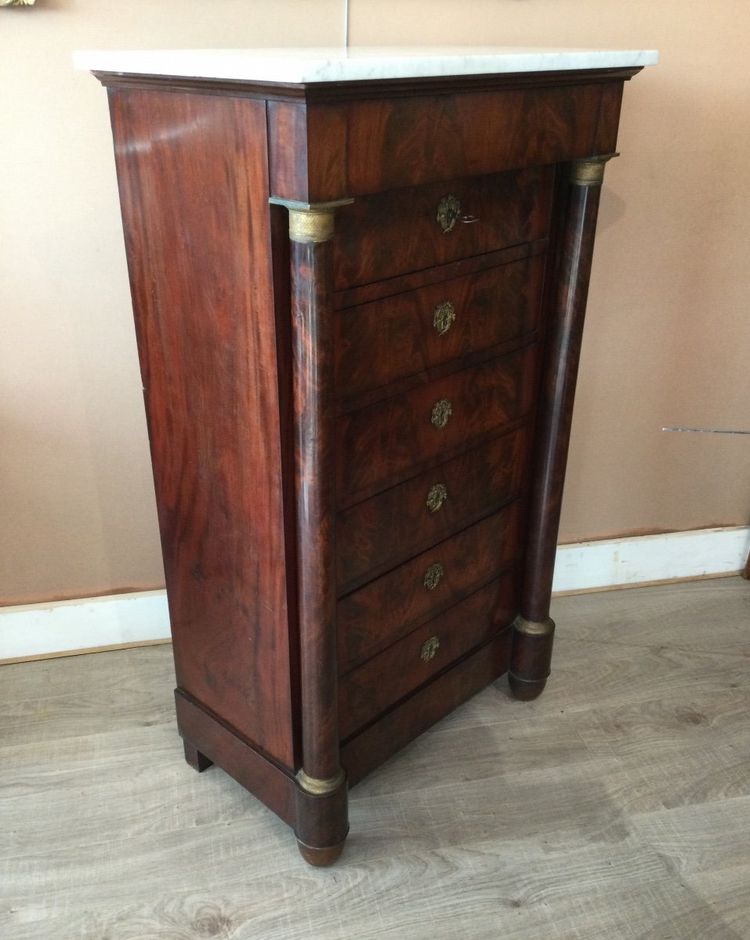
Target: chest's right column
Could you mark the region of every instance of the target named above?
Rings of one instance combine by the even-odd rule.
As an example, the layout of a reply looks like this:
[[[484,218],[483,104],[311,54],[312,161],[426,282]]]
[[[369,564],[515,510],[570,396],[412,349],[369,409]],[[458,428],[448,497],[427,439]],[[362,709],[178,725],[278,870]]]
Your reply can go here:
[[[549,615],[557,540],[572,418],[601,186],[606,162],[615,154],[606,154],[575,161],[570,164],[566,204],[555,273],[554,303],[548,337],[535,443],[534,478],[532,483],[528,542],[521,612],[515,622],[509,681],[512,692],[518,699],[531,700],[542,692],[549,674],[555,624]]]

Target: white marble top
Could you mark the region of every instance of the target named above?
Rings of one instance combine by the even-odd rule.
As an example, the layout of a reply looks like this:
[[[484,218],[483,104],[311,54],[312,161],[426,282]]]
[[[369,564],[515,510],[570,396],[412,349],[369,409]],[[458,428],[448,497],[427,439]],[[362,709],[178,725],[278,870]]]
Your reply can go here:
[[[83,51],[73,53],[76,68],[103,72],[287,83],[307,83],[378,79],[469,75],[643,66],[657,64],[658,52],[651,50],[626,50],[496,47],[382,47],[254,49],[215,50]]]

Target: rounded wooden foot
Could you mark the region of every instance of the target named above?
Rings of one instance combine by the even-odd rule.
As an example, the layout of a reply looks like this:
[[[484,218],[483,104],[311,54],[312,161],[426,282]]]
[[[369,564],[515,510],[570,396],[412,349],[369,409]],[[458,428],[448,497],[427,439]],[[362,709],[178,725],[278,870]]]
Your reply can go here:
[[[345,840],[333,846],[322,848],[317,848],[306,845],[299,840],[297,840],[298,849],[304,860],[309,864],[316,867],[326,867],[332,865],[340,856],[344,848]]]
[[[510,689],[513,696],[517,699],[523,701],[530,701],[537,698],[542,692],[546,685],[547,679],[535,680],[528,680],[520,678],[509,672],[508,678]]]
[[[549,617],[540,621],[531,621],[519,615],[514,624],[514,632],[510,666],[508,675],[510,688],[514,697],[523,701],[529,701],[538,697],[544,689],[550,672],[550,664],[555,624]]]

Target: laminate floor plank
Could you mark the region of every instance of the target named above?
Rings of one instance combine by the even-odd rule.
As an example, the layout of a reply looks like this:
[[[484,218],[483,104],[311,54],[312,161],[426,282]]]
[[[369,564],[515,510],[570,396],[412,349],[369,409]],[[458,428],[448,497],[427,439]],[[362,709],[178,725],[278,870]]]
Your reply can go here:
[[[549,689],[532,704],[511,700],[504,679],[485,690],[360,783],[350,794],[352,831],[341,863],[328,870],[311,869],[299,859],[289,829],[216,767],[199,776],[185,764],[174,724],[171,650],[153,647],[0,668],[0,821],[0,938],[11,940],[306,940],[491,940],[748,940],[750,933],[750,695],[748,652],[750,585],[738,578],[562,598],[555,603],[558,634]]]
[[[748,887],[750,883],[750,864],[730,869],[723,868],[717,871],[697,872],[684,876],[683,880],[687,886],[706,901],[718,913],[728,930],[733,931],[732,937],[750,938],[750,905],[748,901]]]
[[[92,654],[74,656],[20,663],[0,665],[0,706],[26,700],[40,701],[44,699],[66,696],[84,687],[87,694],[113,695],[113,686],[120,691],[131,690],[149,695],[161,695],[164,690],[162,686],[165,677],[174,685],[174,671],[171,644],[161,644],[138,648],[118,650],[95,655],[106,656],[106,664],[100,659],[96,665],[92,665]]]
[[[750,657],[750,631],[737,632],[737,623],[750,623],[750,594],[747,581],[738,576],[661,585],[657,587],[632,588],[555,598],[553,616],[568,637],[637,646],[657,647],[665,645],[728,655]]]

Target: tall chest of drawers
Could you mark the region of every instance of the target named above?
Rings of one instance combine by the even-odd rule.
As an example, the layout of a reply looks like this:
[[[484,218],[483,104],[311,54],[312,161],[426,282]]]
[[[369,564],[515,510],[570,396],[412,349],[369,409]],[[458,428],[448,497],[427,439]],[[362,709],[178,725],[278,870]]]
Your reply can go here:
[[[293,826],[303,857],[317,865],[336,859],[347,835],[347,788],[477,691],[507,672],[513,694],[526,700],[541,693],[548,675],[554,625],[549,617],[552,571],[595,224],[604,165],[614,155],[623,83],[653,58],[624,53],[510,59],[505,55],[344,58],[172,53],[164,56],[81,57],[107,85],[160,522],[177,673],[177,717],[187,759],[199,771],[215,762]]]

